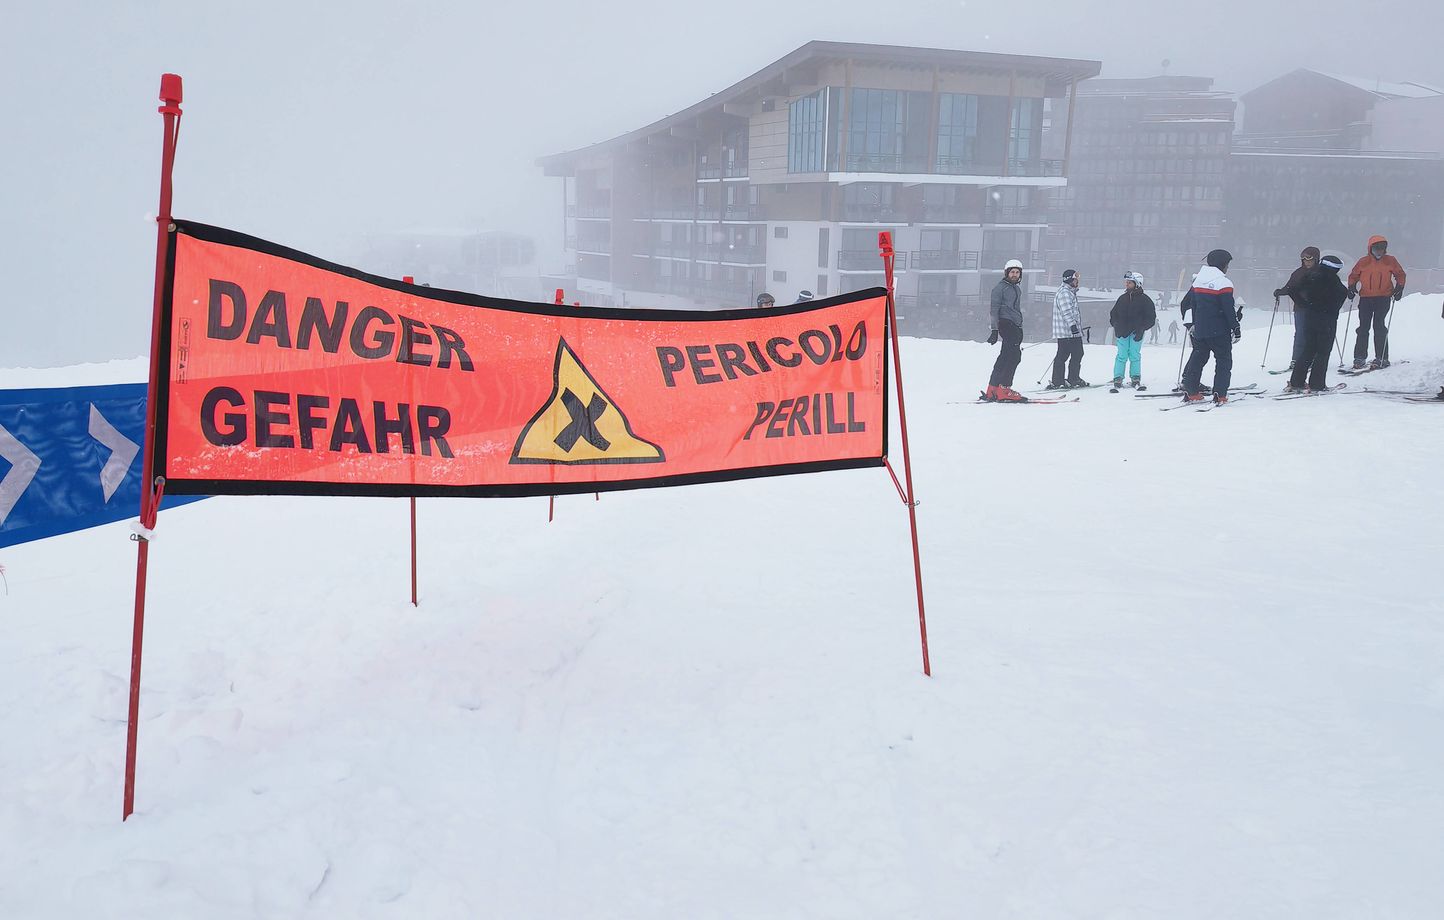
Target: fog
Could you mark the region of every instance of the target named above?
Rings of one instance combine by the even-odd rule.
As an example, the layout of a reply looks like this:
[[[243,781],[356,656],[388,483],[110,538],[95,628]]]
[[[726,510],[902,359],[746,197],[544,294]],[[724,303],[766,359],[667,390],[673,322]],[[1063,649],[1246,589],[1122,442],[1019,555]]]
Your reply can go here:
[[[787,4],[741,0],[715,5],[676,2],[546,3],[141,3],[16,2],[7,4],[0,40],[3,187],[0,238],[4,326],[0,364],[41,366],[138,355],[148,348],[161,128],[156,96],[161,72],[178,72],[186,81],[173,206],[177,216],[218,224],[331,258],[347,260],[359,235],[417,228],[502,229],[536,236],[542,268],[561,263],[560,181],[544,178],[534,158],[600,141],[663,117],[729,85],[812,39],[870,42],[1103,60],[1103,76],[1132,77],[1168,72],[1216,77],[1218,89],[1241,92],[1301,65],[1378,78],[1444,84],[1444,59],[1436,53],[1441,15],[1432,0],[1401,0],[1392,4],[1219,2],[1148,9],[1116,0],[990,3],[925,0],[889,6],[855,0]]]

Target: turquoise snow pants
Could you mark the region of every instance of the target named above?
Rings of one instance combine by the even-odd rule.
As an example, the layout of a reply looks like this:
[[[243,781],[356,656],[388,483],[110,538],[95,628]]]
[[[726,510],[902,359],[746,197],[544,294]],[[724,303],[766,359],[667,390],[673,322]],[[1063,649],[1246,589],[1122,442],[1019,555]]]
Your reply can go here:
[[[1117,340],[1117,354],[1115,360],[1113,376],[1117,378],[1123,377],[1125,367],[1131,362],[1132,372],[1130,376],[1136,378],[1141,377],[1141,342],[1135,340],[1132,335],[1122,337]]]

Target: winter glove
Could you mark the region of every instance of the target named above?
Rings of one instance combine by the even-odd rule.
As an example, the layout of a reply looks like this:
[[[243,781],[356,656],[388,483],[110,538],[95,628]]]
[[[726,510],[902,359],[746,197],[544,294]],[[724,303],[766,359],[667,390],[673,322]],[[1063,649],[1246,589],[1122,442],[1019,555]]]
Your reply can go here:
[[[1138,342],[1142,342],[1144,336],[1143,332],[1135,332],[1132,337],[1134,341]]]
[[[993,345],[997,344],[999,337],[998,331],[995,329],[990,331],[990,334],[987,340],[988,345]]]
[[[1282,288],[1273,291],[1273,296],[1277,304],[1278,299],[1283,295],[1284,291]]]
[[[1236,311],[1236,320],[1241,321],[1243,314],[1243,308],[1239,307]]]
[[[1075,336],[1079,334],[1079,327],[1075,324],[1070,326],[1071,332]]]
[[[1348,291],[1347,296],[1348,300],[1352,301],[1356,298],[1358,290],[1356,286],[1351,286]]]
[[[1401,299],[1403,295],[1404,289],[1403,285],[1397,285],[1394,290],[1393,295],[1394,300],[1397,301]]]
[[[1236,344],[1241,340],[1242,334],[1241,328],[1235,327],[1232,333],[1232,341]]]

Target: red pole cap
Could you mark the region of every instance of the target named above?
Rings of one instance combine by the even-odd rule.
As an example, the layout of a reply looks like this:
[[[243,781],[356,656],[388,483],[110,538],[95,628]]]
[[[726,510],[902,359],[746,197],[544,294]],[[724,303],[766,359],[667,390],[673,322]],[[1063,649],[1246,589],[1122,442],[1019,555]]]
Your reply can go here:
[[[878,242],[881,253],[885,256],[893,253],[892,239],[890,231],[880,231],[878,237]]]
[[[165,73],[161,78],[159,97],[160,101],[172,105],[179,105],[182,101],[182,78],[179,74]]]
[[[414,276],[407,275],[402,277],[402,281],[407,284],[414,284]]]
[[[556,305],[560,305],[564,304],[564,288],[556,288],[554,296],[554,302]]]

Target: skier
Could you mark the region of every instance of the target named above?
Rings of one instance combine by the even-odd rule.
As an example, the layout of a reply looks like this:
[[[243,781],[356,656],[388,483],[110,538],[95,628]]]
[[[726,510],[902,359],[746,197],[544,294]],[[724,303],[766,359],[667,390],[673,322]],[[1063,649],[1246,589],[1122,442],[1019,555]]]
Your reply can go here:
[[[1026,398],[1012,389],[1014,374],[1021,359],[1021,347],[1023,318],[1021,308],[1021,291],[1022,263],[1015,259],[1006,263],[1003,277],[991,291],[990,306],[991,331],[987,340],[989,345],[997,344],[1001,337],[1002,346],[991,375],[988,388],[983,397],[986,402],[1028,402]]]
[[[1173,344],[1177,342],[1177,337],[1179,329],[1178,321],[1176,319],[1171,321],[1169,328],[1169,344]]]
[[[1338,314],[1348,295],[1348,290],[1338,276],[1344,264],[1335,256],[1326,256],[1316,266],[1309,269],[1296,285],[1291,278],[1290,284],[1295,288],[1296,316],[1301,309],[1308,317],[1304,324],[1307,332],[1303,349],[1297,361],[1285,392],[1320,392],[1326,389],[1326,374],[1332,351]]]
[[[1375,360],[1370,364],[1374,368],[1388,367],[1387,320],[1392,301],[1402,298],[1406,278],[1404,270],[1395,257],[1387,254],[1388,241],[1384,236],[1376,235],[1369,238],[1368,253],[1358,261],[1348,276],[1348,299],[1359,296],[1359,324],[1354,352],[1353,369],[1363,369],[1368,352],[1369,332],[1371,320],[1374,334]]]
[[[1318,265],[1320,251],[1317,247],[1309,246],[1302,250],[1300,256],[1300,267],[1294,270],[1285,285],[1272,292],[1277,306],[1279,298],[1286,295],[1291,299],[1294,325],[1294,337],[1289,370],[1293,371],[1301,357],[1308,339],[1307,324],[1312,315],[1306,306],[1299,292],[1299,287],[1306,274]]]
[[[1141,383],[1141,347],[1144,335],[1156,322],[1156,305],[1143,289],[1143,276],[1135,272],[1125,272],[1125,289],[1110,312],[1110,324],[1116,336],[1117,352],[1111,389],[1115,392],[1123,385],[1123,371],[1131,365],[1131,386],[1139,390],[1147,389]]]
[[[1062,282],[1057,289],[1052,317],[1053,334],[1059,347],[1053,362],[1051,382],[1046,389],[1065,389],[1073,387],[1088,387],[1088,383],[1080,378],[1080,374],[1083,346],[1080,326],[1082,321],[1077,292],[1081,278],[1075,269],[1063,271]],[[1065,361],[1068,365],[1068,375],[1065,381],[1064,373]]]
[[[814,299],[814,293],[806,289],[800,291],[795,303],[798,304],[806,303]]]
[[[1207,255],[1205,267],[1194,277],[1190,290],[1182,297],[1181,308],[1184,312],[1192,309],[1194,316],[1191,332],[1193,348],[1183,373],[1184,399],[1190,402],[1203,401],[1201,374],[1211,354],[1215,360],[1213,393],[1215,404],[1226,404],[1232,365],[1232,345],[1241,339],[1240,312],[1236,306],[1232,283],[1225,274],[1231,260],[1231,253],[1217,248]]]
[[[775,302],[774,296],[767,292],[763,292],[756,297],[756,306],[759,308],[765,308],[774,306]]]

